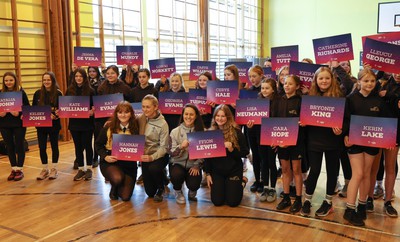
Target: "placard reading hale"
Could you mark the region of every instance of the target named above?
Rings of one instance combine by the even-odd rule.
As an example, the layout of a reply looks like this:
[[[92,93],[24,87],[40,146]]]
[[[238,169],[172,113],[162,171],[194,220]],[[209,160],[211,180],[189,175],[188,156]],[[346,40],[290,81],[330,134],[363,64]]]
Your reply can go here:
[[[144,135],[135,135],[117,134],[113,134],[112,139],[112,153],[111,151],[112,156],[116,156],[118,160],[129,161],[140,161],[141,157],[144,153],[145,137]]]
[[[22,109],[22,92],[18,91],[19,92],[0,92],[0,112],[20,112]]]
[[[135,64],[139,66],[143,65],[143,46],[116,46],[117,60],[117,64],[120,65],[125,65],[123,64],[129,65],[133,65]]]
[[[345,98],[324,97],[318,96],[313,96],[303,95],[301,105],[300,120],[303,125],[308,125],[334,128],[342,128],[344,114],[345,102]]]
[[[118,93],[114,94],[96,96],[93,96],[93,102],[95,109],[95,118],[111,117],[116,107],[120,102],[124,100],[123,95],[124,94]]]
[[[88,96],[59,96],[59,117],[62,118],[89,118],[90,114],[90,97]]]
[[[176,58],[164,58],[166,59],[161,59],[149,60],[149,62],[151,77],[153,79],[157,78],[161,78],[162,76],[166,76],[164,77],[169,78],[172,73],[176,72],[175,59]]]
[[[162,114],[181,114],[184,106],[189,102],[189,94],[185,92],[160,92],[159,95],[159,108]]]
[[[51,111],[51,107],[49,106],[22,106],[22,115],[23,127],[52,127]]]
[[[232,80],[234,81],[212,81],[207,83],[207,101],[216,103],[217,104],[230,104],[235,103],[238,98],[238,84],[237,80]]]
[[[326,63],[330,61],[340,61],[353,60],[354,58],[352,43],[351,34],[344,34],[340,35],[322,38],[317,39],[313,39],[313,44],[316,63],[321,64]]]
[[[189,142],[188,153],[189,151],[189,159],[213,158],[218,157],[226,157],[226,151],[224,142],[224,138],[223,134],[221,130],[213,130],[215,131],[194,132],[186,134]]]
[[[207,91],[203,89],[189,89],[189,102],[195,105],[201,112],[206,113],[210,113],[211,115],[211,106],[207,104]]]
[[[292,146],[297,144],[297,140],[299,128],[299,118],[295,117],[296,118],[263,118],[261,126],[261,134],[260,141],[261,145],[286,146]]]
[[[255,125],[261,125],[261,119],[264,118],[269,117],[269,106],[270,102],[269,99],[239,99],[236,103],[235,121],[237,124],[244,125],[248,123],[250,121],[254,122]]]
[[[74,63],[78,66],[100,66],[102,62],[102,50],[101,48],[87,47],[74,47]]]
[[[351,115],[349,131],[349,143],[357,145],[373,147],[382,148],[390,148],[396,146],[397,125],[398,119],[394,118],[372,117],[355,115]]]

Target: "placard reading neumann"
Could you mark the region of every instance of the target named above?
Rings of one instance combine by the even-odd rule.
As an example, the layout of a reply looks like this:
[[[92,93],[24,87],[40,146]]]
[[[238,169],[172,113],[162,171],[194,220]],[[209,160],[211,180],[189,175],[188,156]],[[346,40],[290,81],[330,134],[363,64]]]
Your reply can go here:
[[[264,118],[269,117],[269,109],[270,103],[269,99],[265,98],[267,99],[241,99],[237,100],[236,105],[235,120],[237,124],[245,125],[246,124],[250,121],[254,122],[254,124],[259,125],[261,125],[261,119]]]
[[[349,139],[349,143],[357,145],[373,147],[382,148],[386,148],[395,147],[396,145],[397,124],[398,120],[394,118],[370,117],[366,116],[351,115],[350,126]]]
[[[336,128],[342,128],[344,112],[345,104],[345,98],[324,97],[318,96],[313,96],[303,95],[301,105],[300,120],[303,125],[307,125]]]
[[[271,58],[272,70],[276,70],[280,68],[285,65],[289,65],[290,61],[298,61],[298,57],[299,53],[298,45],[293,45],[295,46],[291,46],[275,47],[271,48]]]
[[[190,61],[190,72],[189,79],[192,80],[197,80],[198,78],[202,73],[207,71],[208,72],[212,75],[212,80],[215,80],[216,78],[216,62],[208,61]]]
[[[252,66],[252,62],[225,62],[225,66],[231,65],[231,64],[236,66],[238,69],[239,77],[239,81],[243,83],[248,83],[249,86],[253,85],[252,84],[249,79],[248,75],[248,71],[251,66]]]
[[[100,66],[102,62],[102,49],[100,48],[86,47],[74,47],[74,63],[78,66]]]
[[[286,146],[291,146],[296,145],[299,127],[299,118],[295,117],[296,118],[263,118],[261,126],[261,134],[260,141],[261,145]]]
[[[290,64],[289,73],[293,75],[296,75],[300,78],[302,87],[307,87],[309,90],[315,73],[319,68],[323,66],[323,65],[305,63],[303,62],[290,61]]]
[[[95,118],[98,118],[111,117],[116,107],[120,102],[124,100],[123,95],[124,94],[118,93],[116,94],[103,95],[97,96],[93,96],[93,102],[95,110]]]
[[[51,112],[51,107],[49,106],[22,106],[22,115],[23,127],[51,127],[52,125]]]
[[[22,92],[18,91],[19,92],[0,92],[0,112],[20,112],[22,109]]]
[[[193,104],[203,113],[210,113],[211,115],[211,106],[207,104],[207,91],[203,89],[189,89],[189,102]]]
[[[169,78],[172,73],[176,72],[175,59],[176,58],[164,58],[166,59],[161,59],[149,60],[149,63],[151,75],[151,79],[160,78],[163,76]]]
[[[139,161],[141,160],[141,156],[144,155],[145,136],[143,135],[135,135],[117,134],[113,134],[112,139],[112,153],[111,151],[112,156],[116,156],[118,160],[129,161]]]
[[[90,114],[89,115],[90,107],[90,97],[88,96],[59,96],[59,117],[62,118],[89,118]]]
[[[330,61],[338,61],[353,60],[354,58],[352,43],[351,34],[344,34],[340,35],[322,38],[317,39],[313,39],[314,52],[316,61],[316,63],[321,64],[326,63]]]
[[[212,81],[207,83],[207,101],[216,103],[217,104],[231,104],[235,103],[238,98],[238,84],[237,80],[232,80],[234,81]]]
[[[226,151],[224,143],[224,138],[223,134],[221,130],[213,130],[215,131],[194,132],[186,134],[189,142],[188,153],[189,151],[189,159],[213,158],[218,157],[226,157]]]
[[[126,64],[127,65],[133,65],[135,64],[139,66],[143,65],[143,46],[116,46],[117,58],[117,64],[122,65]]]
[[[189,94],[185,92],[160,92],[159,95],[159,108],[162,114],[176,114],[180,115],[182,111],[184,106],[189,102]]]
[[[364,45],[363,54],[363,64],[367,63],[371,65],[371,68],[388,72],[393,73],[400,73],[400,46],[398,45],[391,44],[378,41],[372,39],[366,38]]]

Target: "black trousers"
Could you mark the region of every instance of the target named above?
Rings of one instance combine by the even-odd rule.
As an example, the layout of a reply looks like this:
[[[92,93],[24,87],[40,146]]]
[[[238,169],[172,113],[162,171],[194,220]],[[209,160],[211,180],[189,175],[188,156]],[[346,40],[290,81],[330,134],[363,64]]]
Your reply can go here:
[[[275,188],[277,180],[277,176],[276,157],[276,152],[269,146],[260,145],[259,148],[260,156],[262,161],[261,172],[261,177],[263,181],[264,186],[266,186],[270,183],[271,188]]]
[[[190,175],[189,172],[190,169],[186,169],[186,168],[178,164],[175,164],[170,166],[170,176],[171,182],[173,185],[174,190],[181,190],[182,188],[183,183],[186,182],[186,185],[188,189],[192,191],[196,191],[200,188],[200,184],[202,179],[202,175],[201,170],[199,170],[199,174],[194,176]]]
[[[59,156],[59,152],[58,141],[59,130],[47,130],[37,129],[37,135],[39,148],[40,152],[40,156],[42,164],[48,164],[48,156],[46,151],[47,147],[47,142],[49,136],[52,152],[52,163],[58,163]]]
[[[25,154],[24,143],[26,131],[26,127],[15,127],[13,128],[2,128],[0,131],[4,141],[7,147],[7,154],[9,158],[10,163],[12,167],[23,167],[25,159]]]
[[[153,197],[156,193],[158,188],[159,189],[164,189],[164,169],[167,165],[167,160],[163,157],[151,162],[142,162],[142,174],[144,186],[146,194],[150,197]]]
[[[234,168],[235,169],[226,173],[212,172],[211,175],[213,184],[211,186],[211,200],[215,206],[221,206],[225,204],[232,207],[235,207],[239,205],[242,199],[243,195],[242,179],[243,177],[243,170],[242,166]]]
[[[92,165],[93,155],[92,140],[93,130],[78,131],[73,130],[75,131],[70,130],[74,142],[75,150],[76,160],[80,168],[84,166],[84,157],[83,152],[85,151],[86,153],[86,157],[87,165],[90,166]]]

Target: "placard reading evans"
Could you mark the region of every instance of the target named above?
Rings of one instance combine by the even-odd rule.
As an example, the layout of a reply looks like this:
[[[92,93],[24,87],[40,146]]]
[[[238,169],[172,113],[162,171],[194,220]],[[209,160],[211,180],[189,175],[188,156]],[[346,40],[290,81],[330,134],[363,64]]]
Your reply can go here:
[[[287,146],[292,146],[297,144],[297,139],[299,127],[298,120],[299,122],[299,118],[295,117],[296,118],[263,118],[262,120],[260,141],[261,145],[267,145],[280,146],[278,145]]]
[[[151,79],[160,78],[163,76],[169,78],[172,73],[176,72],[175,59],[176,58],[167,58],[163,59],[149,60],[149,63],[151,75]]]
[[[378,41],[372,39],[366,38],[364,45],[363,52],[363,57],[362,59],[364,64],[367,63],[371,65],[371,68],[387,72],[394,73],[400,73],[400,46],[398,45],[391,44]]]
[[[100,66],[102,62],[102,49],[100,48],[86,47],[74,47],[74,63],[78,66]]]
[[[93,102],[95,110],[95,118],[98,118],[111,117],[116,107],[120,102],[124,100],[123,95],[124,94],[118,93],[116,94],[103,95],[97,96],[93,96]]]
[[[117,134],[113,134],[112,139],[112,155],[117,157],[118,160],[129,161],[140,161],[141,157],[144,153],[145,137],[144,135],[135,135]]]
[[[59,117],[62,118],[89,118],[90,114],[89,115],[90,107],[90,97],[88,96],[59,96]]]
[[[52,125],[51,112],[51,107],[49,106],[22,106],[22,115],[23,127],[51,127]]]
[[[339,61],[352,60],[354,59],[352,43],[351,34],[344,34],[340,35],[322,38],[317,39],[313,39],[314,52],[316,61],[316,63],[321,64],[326,63],[330,61]]]
[[[135,64],[139,66],[143,65],[143,46],[116,46],[117,58],[117,64],[122,65],[126,64],[127,65],[133,65]]]
[[[398,120],[394,118],[370,117],[366,116],[351,115],[349,139],[349,143],[357,145],[373,147],[382,148],[396,147],[397,124]]]
[[[224,143],[224,139],[222,131],[218,130],[213,130],[215,131],[194,132],[186,134],[189,142],[188,152],[189,150],[189,159],[193,160],[194,159],[209,158],[222,157],[226,157],[226,151]]]
[[[184,92],[160,92],[159,95],[159,108],[162,114],[176,114],[180,115],[182,111],[184,106],[189,102],[189,94]]]
[[[216,103],[217,104],[230,104],[235,103],[238,98],[238,82],[234,80],[235,81],[212,81],[207,83],[207,101]]]
[[[20,112],[22,108],[22,92],[0,92],[0,112]]]
[[[211,115],[211,106],[207,104],[207,91],[202,89],[189,89],[189,102],[195,105],[201,112],[206,113],[210,113]]]
[[[342,128],[344,112],[345,104],[345,98],[322,97],[320,96],[311,96],[303,95],[301,105],[300,120],[303,125],[309,125],[325,127],[329,127]]]
[[[250,121],[254,122],[255,125],[261,125],[261,119],[264,118],[269,117],[269,106],[270,102],[269,99],[246,99],[240,100],[242,99],[238,100],[237,99],[236,105],[235,120],[237,124],[245,125],[246,124]]]

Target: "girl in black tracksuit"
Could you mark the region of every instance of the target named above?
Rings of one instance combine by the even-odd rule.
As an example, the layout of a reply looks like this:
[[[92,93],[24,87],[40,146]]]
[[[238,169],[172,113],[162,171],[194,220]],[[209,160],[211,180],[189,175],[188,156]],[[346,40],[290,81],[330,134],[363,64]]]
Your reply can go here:
[[[150,76],[150,72],[147,68],[143,68],[138,71],[138,85],[131,90],[130,98],[132,102],[141,102],[144,97],[149,94],[150,94],[158,98],[158,93],[157,89],[154,88],[154,84],[153,84],[149,82]]]
[[[226,157],[211,158],[205,159],[204,169],[207,175],[207,183],[211,190],[211,200],[215,206],[220,206],[226,204],[232,207],[238,206],[242,200],[243,194],[242,180],[243,178],[243,167],[242,158],[246,156],[249,152],[246,140],[238,125],[234,121],[233,115],[227,105],[222,104],[216,107],[213,117],[211,128],[211,130],[219,130],[223,131],[225,143],[226,153]]]
[[[7,179],[9,181],[13,180],[16,181],[22,180],[24,176],[23,167],[25,159],[25,154],[24,143],[26,131],[26,127],[23,127],[21,118],[22,112],[0,112],[0,131],[7,148],[7,154],[9,158],[12,170],[10,174]],[[3,76],[3,83],[2,87],[1,92],[22,92],[22,105],[30,105],[28,98],[25,92],[20,85],[20,82],[15,74],[11,72],[6,72]]]
[[[317,183],[321,170],[323,153],[325,154],[326,168],[327,173],[326,196],[321,206],[315,213],[318,216],[327,216],[332,210],[332,197],[334,194],[337,181],[337,173],[341,151],[343,144],[342,128],[330,127],[307,126],[307,144],[308,160],[310,167],[310,171],[306,181],[306,187],[305,200],[301,211],[301,215],[306,216],[310,215],[311,202]],[[326,67],[321,67],[315,72],[309,94],[311,96],[338,97],[342,97],[343,96],[338,82],[330,68]]]
[[[59,157],[59,149],[58,144],[59,132],[61,128],[61,124],[58,115],[58,100],[59,96],[62,96],[62,92],[59,90],[55,75],[53,72],[45,72],[42,77],[42,85],[41,89],[37,90],[33,97],[33,105],[43,106],[46,105],[51,107],[51,111],[52,127],[37,127],[37,135],[41,161],[43,166],[42,170],[37,178],[38,180],[42,180],[47,178],[52,179],[56,179],[58,175],[57,169],[57,165]],[[52,151],[52,167],[49,172],[48,165],[48,156],[46,151],[47,147],[47,141],[49,137]]]

